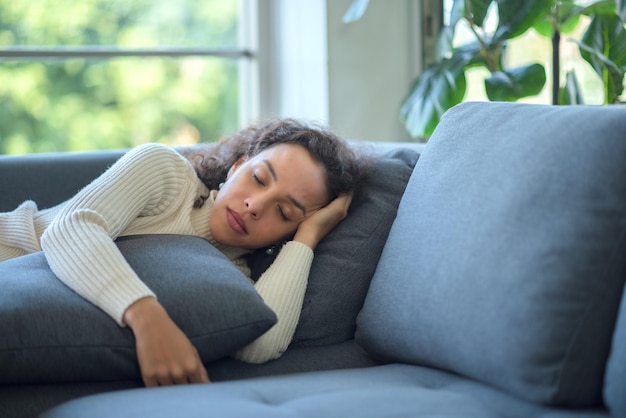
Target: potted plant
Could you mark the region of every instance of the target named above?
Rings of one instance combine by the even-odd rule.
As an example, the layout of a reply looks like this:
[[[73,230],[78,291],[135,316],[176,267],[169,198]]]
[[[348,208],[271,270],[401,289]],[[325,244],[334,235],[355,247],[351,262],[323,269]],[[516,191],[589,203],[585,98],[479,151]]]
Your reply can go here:
[[[436,60],[425,68],[412,85],[400,109],[400,115],[411,137],[430,137],[444,111],[464,100],[466,88],[466,70],[478,66],[484,67],[489,71],[484,83],[487,98],[492,101],[515,101],[525,97],[537,95],[543,88],[547,79],[545,67],[538,62],[513,68],[507,66],[503,58],[510,40],[521,35],[531,28],[553,40],[553,66],[552,79],[554,104],[578,104],[584,101],[574,73],[569,71],[562,87],[560,81],[560,38],[582,15],[589,16],[591,22],[581,39],[575,40],[582,56],[592,67],[604,84],[604,103],[617,103],[623,91],[623,82],[626,69],[626,31],[623,24],[626,19],[626,0],[489,0],[453,0],[449,23],[443,26],[439,37]],[[366,10],[370,0],[354,0],[343,19],[347,23],[359,20]],[[453,46],[452,41],[457,27],[462,23],[467,24],[475,40],[460,46]],[[495,30],[490,31],[484,26],[491,7],[497,7],[497,24]]]

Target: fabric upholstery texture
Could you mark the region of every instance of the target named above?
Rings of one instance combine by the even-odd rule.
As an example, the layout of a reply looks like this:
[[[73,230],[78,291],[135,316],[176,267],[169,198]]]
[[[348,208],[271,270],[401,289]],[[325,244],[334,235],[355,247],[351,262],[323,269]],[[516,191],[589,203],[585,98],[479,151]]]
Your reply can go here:
[[[374,162],[371,175],[360,194],[352,203],[349,214],[316,248],[300,319],[292,346],[308,346],[334,344],[353,339],[356,326],[356,318],[361,308],[385,241],[397,211],[397,207],[419,155],[417,151],[405,147],[382,153]],[[253,277],[258,276],[274,260],[261,251],[253,256],[250,263],[253,270]]]
[[[244,379],[255,377],[290,374],[333,369],[361,368],[378,365],[356,342],[353,340],[333,345],[292,347],[283,354],[280,359],[261,364],[245,363],[228,357],[206,365],[209,377],[213,385],[219,381]],[[0,389],[0,417],[21,418],[37,417],[44,411],[69,400],[97,393],[143,387],[143,382],[139,380],[128,380],[126,381],[115,381],[85,382],[62,384],[48,383],[13,385],[3,385]],[[173,414],[177,417],[182,414]]]
[[[607,365],[604,390],[604,401],[612,415],[616,417],[626,417],[626,287],[623,293],[620,310],[613,337],[611,353]]]
[[[107,151],[93,151],[77,153],[36,153],[17,156],[9,155],[0,155],[0,212],[12,211],[25,200],[35,200],[39,209],[51,207],[70,198],[90,181],[99,175],[124,154],[124,150],[109,150]]]
[[[253,417],[258,418],[286,418],[315,417],[343,418],[348,417],[370,418],[391,417],[484,418],[606,418],[606,413],[597,409],[575,410],[557,410],[526,402],[483,384],[453,374],[411,365],[393,364],[378,367],[318,372],[280,377],[273,377],[204,385],[177,386],[127,391],[90,396],[62,405],[43,414],[42,418],[82,418],[88,410],[90,418],[129,417],[168,417],[203,418],[207,416],[225,418]]]
[[[41,252],[0,263],[1,289],[0,300],[0,383],[17,383],[121,380],[141,378],[136,358],[134,338],[130,329],[119,327],[111,318],[76,294],[60,282],[50,270]],[[258,337],[275,323],[276,317],[270,308],[265,305],[245,276],[223,255],[205,240],[195,237],[171,235],[148,235],[121,238],[116,243],[131,266],[152,289],[173,320],[189,338],[197,349],[202,360],[206,363],[222,358]]]
[[[555,107],[509,103],[463,103],[446,113],[422,154],[403,197],[358,322],[357,340],[372,354],[389,361],[407,362],[449,370],[487,383],[534,402],[572,406],[600,405],[604,372],[626,273],[626,108],[617,106],[610,109],[588,106]]]

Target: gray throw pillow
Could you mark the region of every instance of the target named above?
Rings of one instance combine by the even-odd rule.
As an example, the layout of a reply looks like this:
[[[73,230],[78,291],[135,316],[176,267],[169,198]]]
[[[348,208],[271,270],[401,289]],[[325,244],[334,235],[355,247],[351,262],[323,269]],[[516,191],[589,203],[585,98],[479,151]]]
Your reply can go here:
[[[603,378],[626,272],[626,107],[555,106],[508,103],[465,103],[447,111],[427,145],[408,184],[358,322],[357,339],[371,353],[384,359],[437,367],[477,379],[534,402],[573,406],[601,405]]]
[[[134,337],[130,329],[121,327],[103,312],[80,297],[59,281],[50,270],[41,252],[0,263],[0,371],[0,383],[66,382],[141,379],[136,357]],[[266,306],[247,279],[228,259],[205,240],[195,237],[171,235],[148,235],[122,238],[116,243],[129,263],[142,279],[154,292],[173,320],[190,339],[205,364],[224,357],[261,335],[275,323],[276,319],[272,310]]]
[[[373,163],[372,172],[361,193],[356,197],[350,208],[349,214],[316,248],[300,319],[292,345],[297,346],[309,346],[333,344],[353,339],[356,326],[356,318],[361,308],[383,247],[396,213],[399,202],[419,155],[417,151],[407,148],[401,148],[382,152]],[[254,254],[250,259],[254,277],[260,275],[274,259],[262,251]]]

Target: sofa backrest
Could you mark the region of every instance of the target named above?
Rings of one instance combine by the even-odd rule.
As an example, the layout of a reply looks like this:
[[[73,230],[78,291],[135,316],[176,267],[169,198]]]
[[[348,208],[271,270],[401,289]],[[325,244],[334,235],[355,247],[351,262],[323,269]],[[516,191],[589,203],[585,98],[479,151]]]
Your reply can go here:
[[[350,216],[331,232],[316,249],[316,257],[312,266],[302,311],[292,345],[311,346],[341,343],[354,338],[356,316],[360,310],[405,187],[424,143],[364,142],[354,141],[353,145],[366,153],[377,157],[372,165],[372,174],[363,187],[362,193],[355,197],[350,209]],[[71,197],[81,188],[101,173],[125,152],[121,150],[74,153],[55,153],[0,157],[0,211],[11,211],[25,200],[30,199],[36,202],[40,208],[50,207]],[[270,265],[280,248],[268,255],[264,250],[257,251],[248,256],[253,277],[257,277]]]
[[[596,406],[602,403],[605,369],[610,355],[608,375],[614,388],[626,388],[625,373],[613,373],[611,368],[624,367],[624,337],[612,339],[626,273],[626,106],[555,106],[508,103],[465,103],[447,111],[424,150],[409,181],[358,320],[357,339],[369,352],[383,359],[436,367],[472,377],[534,402],[573,406]],[[609,406],[617,402],[612,391],[604,395]]]
[[[25,200],[34,200],[41,209],[53,206],[69,198],[104,171],[125,152],[121,151],[103,151],[72,153],[52,153],[32,154],[17,156],[0,156],[0,212],[10,211],[14,209]]]
[[[34,200],[40,209],[51,207],[68,199],[89,182],[98,176],[123,155],[126,150],[106,150],[104,151],[43,153],[14,156],[0,154],[0,212],[10,211],[26,200]],[[421,143],[373,142],[368,145],[373,153],[382,154],[400,147],[412,149],[419,153],[423,148],[425,144]]]

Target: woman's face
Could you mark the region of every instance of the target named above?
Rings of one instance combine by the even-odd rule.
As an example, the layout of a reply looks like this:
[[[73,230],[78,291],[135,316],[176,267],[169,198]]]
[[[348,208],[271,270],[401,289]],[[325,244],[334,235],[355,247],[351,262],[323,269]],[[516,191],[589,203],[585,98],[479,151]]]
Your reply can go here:
[[[313,159],[304,147],[294,144],[281,144],[269,148],[247,160],[240,160],[230,169],[228,179],[217,194],[211,216],[209,226],[212,236],[221,244],[243,248],[254,249],[268,246],[288,237],[295,232],[300,223],[328,203],[328,191],[326,185],[326,175],[324,167]]]

